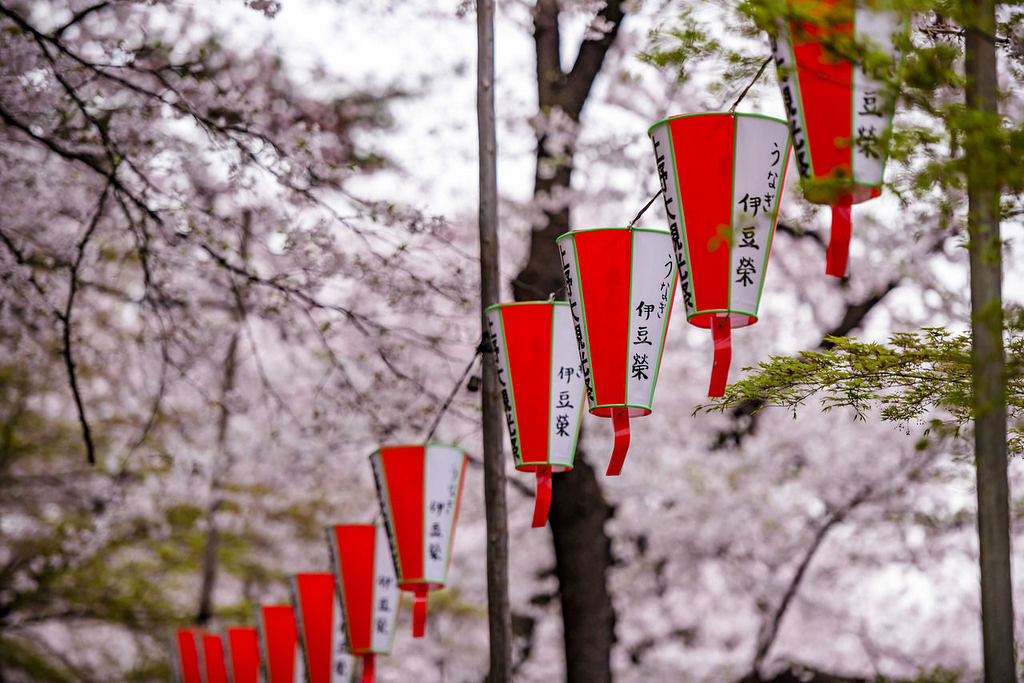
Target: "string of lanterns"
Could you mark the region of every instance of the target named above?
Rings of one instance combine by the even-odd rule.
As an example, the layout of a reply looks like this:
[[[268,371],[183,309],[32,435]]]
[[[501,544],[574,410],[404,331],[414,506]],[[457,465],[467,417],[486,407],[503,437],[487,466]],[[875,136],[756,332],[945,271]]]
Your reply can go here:
[[[731,330],[756,323],[791,147],[806,200],[833,207],[825,273],[841,278],[847,274],[852,205],[879,196],[894,105],[879,79],[831,46],[838,39],[880,50],[894,62],[898,57],[893,38],[902,29],[895,14],[856,7],[851,0],[809,2],[812,20],[780,21],[771,45],[788,120],[732,111],[674,116],[649,128],[669,230],[633,227],[645,207],[628,227],[573,230],[557,238],[568,302],[540,301],[497,304],[486,311],[485,345],[496,353],[499,382],[515,469],[536,475],[533,528],[545,525],[552,496],[552,475],[572,469],[585,396],[590,414],[613,420],[614,443],[606,475],[620,475],[630,440],[630,419],[650,414],[677,281],[688,323],[711,330],[714,349],[708,396],[724,395],[731,359]],[[292,605],[261,605],[255,627],[229,627],[222,635],[185,628],[175,632],[173,666],[179,683],[257,683],[262,672],[267,683],[346,683],[354,679],[358,661],[363,683],[375,680],[375,656],[391,652],[402,590],[413,594],[412,636],[424,636],[429,592],[445,586],[468,455],[456,445],[430,444],[381,447],[370,458],[384,524],[336,525],[327,529],[332,571],[292,576]]]

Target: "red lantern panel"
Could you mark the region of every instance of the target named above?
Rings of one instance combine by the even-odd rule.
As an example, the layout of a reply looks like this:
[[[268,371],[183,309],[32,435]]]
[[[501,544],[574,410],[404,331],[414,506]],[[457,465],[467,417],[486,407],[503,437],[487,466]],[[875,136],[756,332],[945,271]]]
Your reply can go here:
[[[202,669],[205,683],[228,683],[227,671],[222,639],[219,635],[212,633],[202,633],[201,640]]]
[[[333,573],[303,573],[292,576],[291,587],[300,641],[305,658],[308,683],[340,683],[350,680],[353,669],[353,662],[345,645],[345,636],[339,598],[336,593],[335,580]]]
[[[731,357],[731,329],[755,323],[768,262],[789,155],[789,132],[785,121],[758,115],[727,113],[709,113],[673,117],[654,125],[650,131],[682,287],[682,295],[689,323],[712,329],[715,349],[709,396],[724,394]]]
[[[202,683],[202,675],[200,665],[199,641],[202,632],[194,629],[178,629],[175,634],[174,646],[175,656],[173,660],[173,669],[177,683]]]
[[[336,525],[327,530],[333,568],[339,585],[344,613],[344,625],[347,635],[348,649],[351,653],[368,657],[377,654],[386,654],[391,651],[400,601],[398,582],[391,550],[386,531],[382,525]]]
[[[467,457],[464,451],[458,447],[432,443],[424,446],[398,446],[382,448],[370,456],[379,498],[394,558],[400,589],[414,591],[413,635],[418,638],[424,633],[428,591],[444,587],[446,580]]]
[[[261,606],[257,612],[257,626],[261,651],[261,657],[267,683],[302,683],[305,679],[305,669],[299,646],[299,640],[294,611],[291,605]]]
[[[497,354],[498,383],[502,396],[513,456],[518,470],[536,473],[537,482],[533,527],[543,526],[547,518],[551,494],[551,473],[572,469],[584,398],[584,383],[569,304],[564,302],[521,302],[495,305],[486,310],[490,341]]]
[[[615,443],[607,474],[619,475],[629,443],[629,417],[649,415],[673,299],[677,272],[669,232],[628,227],[578,230],[559,236],[558,243],[590,411],[594,415],[612,418],[615,432]]]
[[[815,19],[796,26],[782,21],[772,44],[778,75],[793,141],[797,167],[803,179],[805,197],[812,202],[831,205],[833,209],[832,230],[827,258],[826,273],[839,277],[846,275],[847,266],[851,205],[880,195],[887,150],[882,141],[891,128],[893,102],[882,81],[838,53],[865,44],[874,52],[890,56],[893,67],[898,57],[893,35],[907,28],[895,13],[878,11],[850,0],[805,0],[800,4],[816,15]]]
[[[231,627],[226,630],[226,639],[228,670],[232,683],[259,683],[260,671],[259,645],[257,632],[254,627]]]

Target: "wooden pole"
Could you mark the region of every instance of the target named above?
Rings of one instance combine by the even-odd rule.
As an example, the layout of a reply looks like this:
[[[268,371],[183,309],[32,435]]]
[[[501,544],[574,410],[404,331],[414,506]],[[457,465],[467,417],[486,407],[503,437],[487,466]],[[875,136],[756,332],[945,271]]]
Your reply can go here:
[[[488,341],[483,356],[482,415],[484,478],[487,536],[487,578],[490,663],[488,683],[504,683],[511,680],[511,623],[508,593],[508,540],[505,469],[502,453],[502,407],[497,379],[496,356]],[[481,324],[485,341],[487,328],[485,309],[499,301],[499,253],[497,226],[496,140],[494,102],[494,0],[477,0],[478,56],[477,108],[479,147],[479,224],[481,291]]]
[[[979,0],[964,4],[967,14],[965,48],[966,101],[969,118],[964,147],[967,166],[969,253],[970,257],[973,395],[975,418],[975,456],[977,480],[982,618],[985,682],[1015,681],[1008,505],[1006,408],[1001,285],[1001,253],[998,179],[992,161],[998,150],[984,142],[991,126],[1000,126],[997,114],[997,93],[994,0]]]

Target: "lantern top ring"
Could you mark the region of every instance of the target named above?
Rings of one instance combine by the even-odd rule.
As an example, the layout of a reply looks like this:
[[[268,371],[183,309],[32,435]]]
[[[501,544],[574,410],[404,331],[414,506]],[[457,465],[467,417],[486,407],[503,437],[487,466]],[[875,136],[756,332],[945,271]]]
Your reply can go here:
[[[700,113],[685,114],[673,116],[667,118],[652,125],[648,130],[648,136],[650,136],[653,130],[658,127],[671,121],[680,119],[707,116],[745,117],[766,119],[780,123],[787,126],[789,124],[784,120],[776,117],[755,113],[731,112],[698,112]]]
[[[564,301],[532,300],[530,301],[526,301],[504,302],[490,305],[484,310],[487,312],[503,308],[517,306],[553,305],[560,306],[569,306],[569,302]]]
[[[635,232],[647,232],[667,235],[671,234],[666,230],[654,228],[649,228],[633,226],[607,226],[609,227],[586,228],[574,229],[561,235],[556,238],[556,242],[560,241],[565,238],[578,233],[617,230],[627,230]]]

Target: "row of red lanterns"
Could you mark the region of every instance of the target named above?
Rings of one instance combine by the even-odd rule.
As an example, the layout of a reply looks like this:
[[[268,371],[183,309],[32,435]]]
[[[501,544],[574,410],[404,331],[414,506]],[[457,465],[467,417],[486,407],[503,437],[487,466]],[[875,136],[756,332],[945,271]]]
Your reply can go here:
[[[575,230],[558,238],[568,302],[501,303],[487,310],[488,338],[497,355],[498,376],[516,469],[536,474],[537,490],[532,526],[544,526],[550,506],[552,474],[572,469],[584,398],[592,414],[612,420],[615,438],[607,475],[619,475],[630,443],[630,418],[649,415],[678,279],[688,323],[711,330],[715,347],[708,395],[723,395],[731,358],[731,330],[756,322],[791,146],[808,200],[833,206],[833,222],[825,273],[840,277],[846,275],[851,205],[879,195],[885,154],[881,146],[893,114],[880,85],[861,69],[827,52],[816,38],[844,36],[855,42],[868,40],[892,54],[893,15],[858,9],[848,0],[819,2],[823,21],[783,26],[773,45],[788,120],[730,112],[676,116],[649,129],[670,230],[666,231],[630,227]],[[305,675],[311,683],[351,680],[353,655],[362,658],[363,681],[373,681],[375,655],[390,652],[401,589],[413,593],[413,634],[423,636],[429,590],[444,587],[467,457],[457,446],[431,445],[382,448],[370,457],[386,525],[335,526],[329,531],[334,573],[296,575],[293,580],[294,605],[260,607],[258,627],[228,629],[223,637],[190,629],[177,632],[176,665],[181,682],[256,681],[262,664],[268,683],[292,683]]]
[[[784,23],[772,45],[788,121],[753,114],[709,113],[672,117],[650,128],[669,232],[628,227],[575,230],[558,238],[568,303],[538,301],[496,305],[488,309],[489,338],[498,358],[499,380],[516,469],[537,474],[533,527],[544,525],[550,503],[552,473],[571,470],[585,394],[590,413],[613,420],[614,446],[606,474],[619,475],[629,445],[631,417],[649,415],[677,278],[688,323],[712,330],[714,352],[708,396],[723,396],[731,360],[731,330],[756,323],[790,152],[792,146],[807,200],[834,206],[825,273],[842,278],[847,273],[851,205],[880,195],[885,155],[883,141],[891,125],[893,108],[879,81],[859,67],[828,52],[819,39],[845,38],[854,46],[867,44],[895,58],[893,34],[899,27],[896,15],[857,7],[850,0],[835,0],[805,4],[817,16],[796,26]]]
[[[445,586],[468,455],[456,446],[432,443],[422,445],[384,447],[369,456],[385,524],[335,525],[326,530],[333,572],[296,574],[291,577],[292,605],[263,605],[257,610],[256,626],[227,628],[223,636],[198,629],[181,629],[176,632],[173,662],[179,683],[257,683],[262,672],[266,683],[342,683],[353,679],[356,658],[361,660],[363,683],[375,680],[375,656],[391,651],[402,590],[413,594],[413,637],[424,636],[429,592]]]

